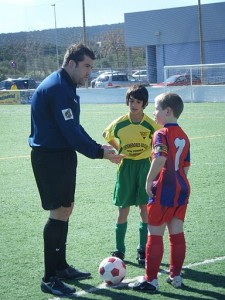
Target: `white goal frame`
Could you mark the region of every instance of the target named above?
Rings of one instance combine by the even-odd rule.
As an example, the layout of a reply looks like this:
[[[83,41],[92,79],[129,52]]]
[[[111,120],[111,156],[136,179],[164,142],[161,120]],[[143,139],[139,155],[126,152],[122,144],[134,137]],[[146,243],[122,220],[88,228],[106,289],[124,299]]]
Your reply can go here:
[[[225,102],[225,63],[219,63],[215,64],[204,64],[188,65],[184,65],[164,66],[164,83],[167,78],[173,75],[181,74],[182,75],[186,74],[190,75],[190,85],[180,86],[164,86],[167,92],[171,91],[178,93],[182,97],[184,101],[189,102]],[[199,85],[192,84],[192,76],[196,76],[201,79],[201,84]]]

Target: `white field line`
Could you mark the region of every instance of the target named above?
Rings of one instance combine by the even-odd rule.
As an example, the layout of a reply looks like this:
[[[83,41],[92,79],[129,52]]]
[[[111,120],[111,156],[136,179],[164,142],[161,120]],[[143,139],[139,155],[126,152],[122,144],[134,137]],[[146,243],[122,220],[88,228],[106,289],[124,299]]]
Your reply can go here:
[[[0,160],[4,160],[15,159],[24,158],[28,158],[31,156],[29,155],[19,155],[21,156],[17,156],[5,157],[0,157]]]
[[[13,159],[29,158],[30,158],[30,155],[25,155],[23,156],[4,157],[0,157],[0,161],[3,161]],[[224,165],[225,163],[225,162],[206,162],[203,164],[208,165]],[[88,169],[105,169],[105,166],[103,165],[98,165],[96,166],[88,167]],[[196,163],[192,163],[191,166],[193,166],[197,165]]]
[[[22,155],[20,156],[3,157],[0,157],[0,161],[3,161],[13,159],[29,158],[30,158],[30,155]],[[224,165],[224,162],[205,162],[207,163],[203,163],[206,165]],[[105,166],[103,165],[99,165],[95,166],[89,167],[89,169],[105,169]],[[190,164],[193,166],[194,166],[197,164],[195,163]]]
[[[130,279],[124,279],[123,282],[117,285],[110,286],[105,283],[103,283],[97,286],[98,287],[93,287],[87,290],[82,290],[73,295],[74,296],[69,297],[70,299],[85,295],[89,293],[93,293],[99,290],[104,289],[115,288],[113,289],[124,287],[128,285],[128,284],[137,280],[143,277],[144,276],[140,276]],[[225,256],[221,256],[223,257],[217,257],[213,259],[208,259],[201,262],[198,262],[186,265],[187,266],[183,266],[183,269],[190,269],[197,266],[210,264],[216,262],[225,260]],[[160,275],[169,273],[169,270],[161,270],[159,274]],[[55,297],[53,298],[48,298],[48,300],[60,300],[63,298]]]
[[[195,137],[191,137],[189,138],[190,140],[199,139],[211,138],[225,136],[225,134],[218,134],[214,135],[203,136]]]
[[[187,265],[182,268],[184,269],[191,269],[191,268],[196,266],[209,264],[212,263],[219,261],[225,260],[225,256],[221,256],[223,257],[218,257],[213,259],[205,260],[202,262],[198,262]]]
[[[190,140],[199,139],[211,138],[225,136],[225,134],[217,134],[215,135],[204,136],[194,137],[190,137]],[[4,157],[0,157],[0,160],[17,159],[22,158],[28,158],[31,156],[29,155],[20,155],[18,156]],[[95,166],[94,168],[96,168]]]

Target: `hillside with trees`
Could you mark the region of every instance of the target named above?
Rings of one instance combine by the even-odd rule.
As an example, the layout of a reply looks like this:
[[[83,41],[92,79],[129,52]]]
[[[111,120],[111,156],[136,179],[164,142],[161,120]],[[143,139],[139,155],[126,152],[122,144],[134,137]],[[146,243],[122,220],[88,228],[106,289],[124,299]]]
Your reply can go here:
[[[66,49],[70,44],[82,42],[83,38],[83,27],[73,27],[71,28],[65,28],[51,29],[39,31],[22,32],[16,33],[0,34],[0,81],[10,77],[21,77],[26,76],[34,78],[36,80],[41,80],[53,71],[58,68],[57,53],[58,49],[58,55],[59,67],[62,63],[64,54]],[[94,50],[97,58],[94,67],[96,70],[103,69],[114,69],[127,70],[127,50],[124,43],[124,23],[117,23],[119,24],[92,26],[86,28],[87,38],[87,45]],[[142,68],[145,64],[145,50],[141,48],[132,49],[132,67],[137,69]]]

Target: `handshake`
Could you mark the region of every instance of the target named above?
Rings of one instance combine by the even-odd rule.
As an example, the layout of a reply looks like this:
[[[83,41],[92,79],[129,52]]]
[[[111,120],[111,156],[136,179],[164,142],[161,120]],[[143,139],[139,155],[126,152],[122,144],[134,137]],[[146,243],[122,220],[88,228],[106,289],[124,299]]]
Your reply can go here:
[[[116,150],[112,147],[114,146],[105,145],[102,145],[102,147],[104,150],[104,154],[103,158],[106,159],[110,160],[112,163],[119,164],[124,157],[125,159],[125,155],[121,154],[117,154]]]

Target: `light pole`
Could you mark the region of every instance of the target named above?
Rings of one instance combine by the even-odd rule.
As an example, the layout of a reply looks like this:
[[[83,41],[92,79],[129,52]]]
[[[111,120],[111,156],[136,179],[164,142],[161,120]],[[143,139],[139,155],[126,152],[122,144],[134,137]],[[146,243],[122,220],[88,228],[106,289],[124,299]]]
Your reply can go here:
[[[201,65],[205,64],[204,63],[204,48],[203,35],[202,20],[201,3],[201,2],[202,1],[198,0],[198,8],[199,24],[199,31],[200,47],[200,61]],[[204,81],[204,70],[203,66],[201,66],[201,78],[203,84]]]
[[[56,13],[55,4],[50,5],[54,8],[54,13],[55,29],[55,36],[56,52],[57,68],[59,68],[59,62],[58,47],[58,43],[57,30],[56,15]]]
[[[82,5],[83,19],[83,42],[86,46],[87,43],[87,39],[86,28],[85,11],[85,2],[86,1],[82,0]]]
[[[83,41],[84,45],[87,45],[87,39],[86,28],[85,13],[85,2],[86,1],[82,0],[82,4],[83,20]],[[85,88],[88,88],[88,80],[86,80],[85,83]]]
[[[101,43],[100,41],[96,43],[99,45],[99,53],[100,67],[102,71],[102,56],[101,52],[102,42]]]
[[[198,7],[199,23],[199,29],[200,45],[200,60],[201,64],[204,64],[204,52],[203,37],[202,19],[201,5],[201,1],[199,0],[198,1]]]

